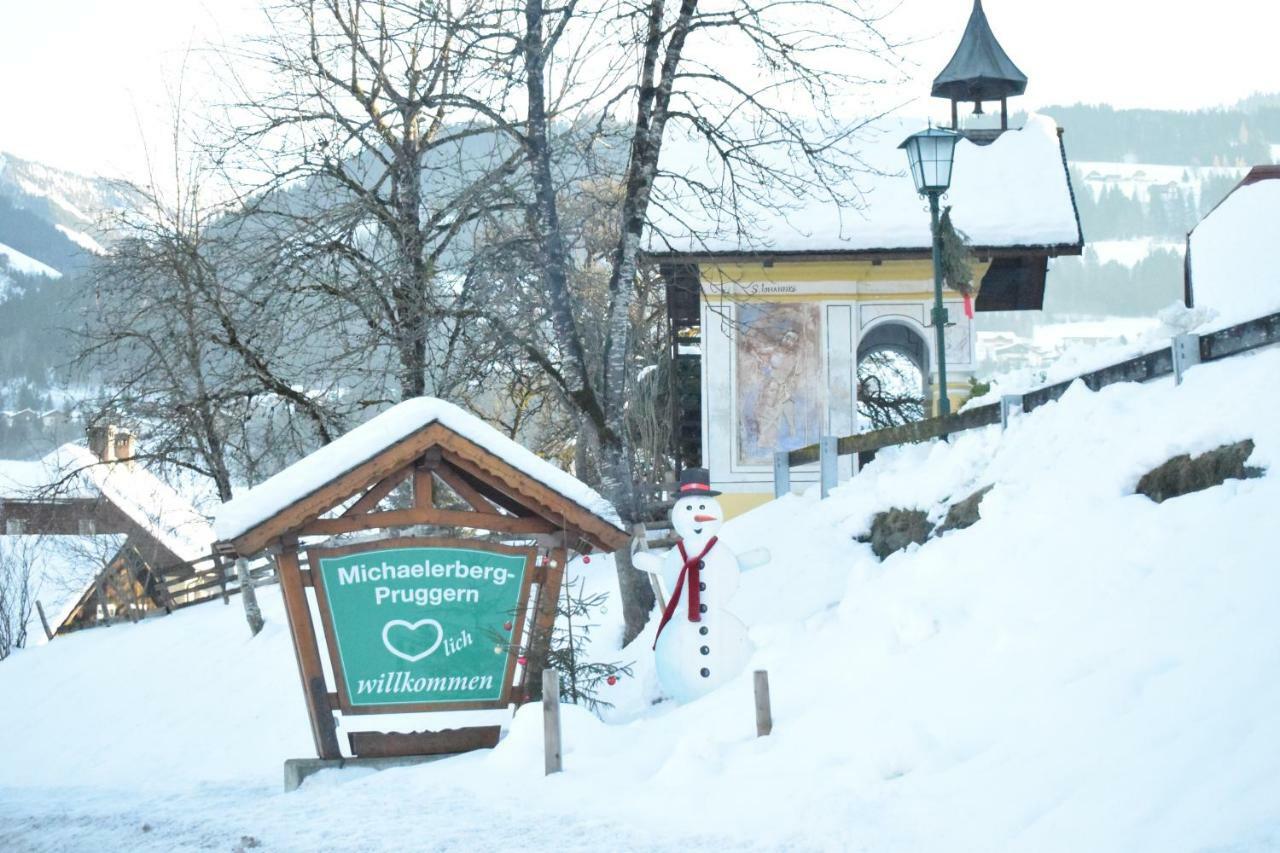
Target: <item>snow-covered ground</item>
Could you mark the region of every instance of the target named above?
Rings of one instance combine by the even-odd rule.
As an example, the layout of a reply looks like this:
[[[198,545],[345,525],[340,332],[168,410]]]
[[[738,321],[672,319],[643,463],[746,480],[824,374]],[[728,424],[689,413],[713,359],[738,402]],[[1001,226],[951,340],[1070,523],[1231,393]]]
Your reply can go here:
[[[749,672],[715,694],[682,707],[659,701],[649,663],[652,626],[628,649],[617,650],[617,607],[605,614],[598,655],[638,662],[636,677],[604,691],[618,706],[605,721],[566,707],[564,774],[542,777],[540,708],[521,709],[497,749],[397,771],[327,771],[290,795],[279,792],[282,759],[310,754],[311,742],[278,595],[264,590],[268,628],[249,640],[238,605],[208,604],[139,625],[93,629],[20,652],[0,668],[0,850],[227,850],[259,842],[262,850],[577,850],[1162,851],[1262,851],[1280,848],[1280,584],[1272,532],[1280,500],[1280,349],[1195,367],[1183,383],[1118,384],[1094,393],[1080,386],[1010,426],[963,432],[951,440],[889,450],[822,502],[813,493],[778,500],[727,524],[721,536],[736,550],[770,547],[773,562],[746,574],[732,608],[751,627],[756,668],[769,669],[775,733],[756,739]],[[1132,492],[1140,475],[1178,452],[1196,453],[1247,437],[1257,442],[1252,460],[1269,474],[1156,504]],[[989,484],[980,522],[879,562],[855,536],[866,532],[873,513],[893,506],[922,508],[939,518],[947,504]],[[572,570],[595,585],[610,585],[610,561],[597,558]],[[445,726],[455,721],[416,719],[404,724]]]

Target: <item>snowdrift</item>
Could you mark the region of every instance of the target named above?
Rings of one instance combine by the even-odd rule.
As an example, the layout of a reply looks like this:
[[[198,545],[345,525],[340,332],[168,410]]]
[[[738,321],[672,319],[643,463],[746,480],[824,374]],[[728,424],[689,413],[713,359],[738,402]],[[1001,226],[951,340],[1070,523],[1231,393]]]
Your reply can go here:
[[[250,641],[238,608],[213,603],[139,625],[95,629],[19,653],[0,668],[0,846],[69,849],[228,849],[250,835],[268,849],[482,849],[511,843],[525,849],[847,849],[881,851],[1267,851],[1280,845],[1280,575],[1271,532],[1280,503],[1280,349],[1194,368],[1179,388],[1170,381],[1071,392],[1012,424],[887,452],[822,502],[813,494],[776,501],[726,525],[723,536],[736,550],[770,547],[773,562],[746,574],[731,607],[751,628],[756,667],[770,670],[775,733],[755,739],[749,672],[716,694],[682,707],[658,701],[648,651],[653,625],[629,649],[617,650],[616,606],[603,615],[597,655],[639,662],[636,676],[605,690],[615,707],[603,721],[579,709],[565,708],[565,774],[543,778],[538,708],[519,711],[498,749],[409,769],[321,774],[292,795],[278,794],[280,762],[312,749],[292,655],[276,593],[264,594],[269,628]],[[1197,453],[1248,437],[1257,443],[1251,462],[1269,473],[1156,504],[1132,492],[1141,474],[1178,453]],[[948,505],[991,483],[978,523],[878,561],[856,538],[880,509],[919,508],[940,519]],[[611,583],[607,559],[572,567],[593,586]]]

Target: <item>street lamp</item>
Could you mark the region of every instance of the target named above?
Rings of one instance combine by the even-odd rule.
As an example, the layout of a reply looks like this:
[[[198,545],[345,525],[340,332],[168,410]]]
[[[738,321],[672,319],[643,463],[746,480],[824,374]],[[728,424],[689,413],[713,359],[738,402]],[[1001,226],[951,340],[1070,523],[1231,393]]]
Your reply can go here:
[[[939,233],[939,198],[950,187],[954,148],[961,135],[955,131],[931,127],[907,137],[899,147],[906,151],[914,184],[919,194],[928,196],[930,203],[935,302],[932,315],[936,336],[936,351],[939,385],[939,415],[946,416],[950,414],[950,404],[947,389],[945,357],[945,330],[948,320],[948,314],[943,304],[941,264],[941,237]]]

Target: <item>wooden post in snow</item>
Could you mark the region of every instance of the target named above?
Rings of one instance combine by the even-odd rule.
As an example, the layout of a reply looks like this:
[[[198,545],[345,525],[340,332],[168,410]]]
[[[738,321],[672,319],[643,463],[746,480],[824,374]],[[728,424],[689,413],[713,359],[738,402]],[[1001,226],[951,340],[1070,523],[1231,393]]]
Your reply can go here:
[[[40,601],[36,599],[36,608],[45,633],[48,641],[51,641],[54,637],[54,633],[51,629],[44,610]]]
[[[559,687],[559,675],[556,670],[548,668],[542,671],[542,699],[544,718],[545,775],[561,772],[562,768]]]
[[[769,735],[772,729],[772,720],[767,670],[755,670],[754,675],[755,707],[756,715],[757,736],[761,737]]]

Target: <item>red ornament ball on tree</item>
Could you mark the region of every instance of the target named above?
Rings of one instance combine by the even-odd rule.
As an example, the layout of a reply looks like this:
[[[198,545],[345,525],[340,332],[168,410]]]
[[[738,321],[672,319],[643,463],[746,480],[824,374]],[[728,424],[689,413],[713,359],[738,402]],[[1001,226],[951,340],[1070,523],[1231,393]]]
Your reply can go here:
[[[611,686],[616,684],[618,680],[616,676],[609,675],[606,680],[607,684]]]
[[[512,622],[506,621],[503,626],[505,631],[512,631]]]
[[[517,657],[517,662],[522,666],[527,665],[527,659],[524,655]]]
[[[584,555],[582,559],[583,563],[588,565],[591,561],[590,557]]]

